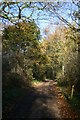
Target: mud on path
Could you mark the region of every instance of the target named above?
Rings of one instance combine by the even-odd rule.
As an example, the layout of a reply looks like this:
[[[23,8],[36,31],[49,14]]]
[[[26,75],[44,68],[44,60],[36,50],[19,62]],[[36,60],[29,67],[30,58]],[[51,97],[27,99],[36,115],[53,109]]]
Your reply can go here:
[[[24,96],[18,103],[18,104],[15,105],[13,109],[8,115],[7,117],[10,118],[35,118],[39,119],[46,118],[52,118],[53,120],[56,119],[63,119],[65,120],[67,118],[76,119],[74,118],[79,119],[79,117],[67,102],[63,95],[62,94],[59,88],[57,87],[56,82],[55,82],[51,80],[50,81],[44,82],[39,83],[35,85],[35,84],[33,85],[34,89],[34,90],[29,93],[29,94]]]

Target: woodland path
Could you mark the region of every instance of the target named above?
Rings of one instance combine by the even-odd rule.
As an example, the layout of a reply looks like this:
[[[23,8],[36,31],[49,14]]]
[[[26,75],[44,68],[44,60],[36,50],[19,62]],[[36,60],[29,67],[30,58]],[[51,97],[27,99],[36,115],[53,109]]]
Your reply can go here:
[[[22,97],[23,98],[19,100],[17,104],[15,104],[14,108],[12,110],[8,115],[7,117],[10,118],[35,118],[40,119],[47,118],[51,118],[52,120],[57,119],[63,119],[65,120],[67,118],[71,118],[71,120],[77,118],[75,119],[79,119],[79,117],[71,107],[68,103],[66,99],[65,99],[56,83],[57,82],[55,82],[51,80],[50,81],[44,82],[43,82],[36,84],[33,85],[34,89],[35,90],[33,90],[26,95]]]

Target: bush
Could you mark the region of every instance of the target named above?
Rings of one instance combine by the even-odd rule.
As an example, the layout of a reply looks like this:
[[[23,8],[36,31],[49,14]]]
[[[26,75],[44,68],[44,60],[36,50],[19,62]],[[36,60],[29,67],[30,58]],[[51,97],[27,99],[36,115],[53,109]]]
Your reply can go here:
[[[62,70],[61,70],[57,72],[56,79],[58,83],[58,85],[63,86],[68,86],[68,81],[65,77],[62,72]]]
[[[30,80],[24,76],[17,73],[12,73],[7,76],[7,79],[4,80],[4,82],[3,86],[4,84],[3,88],[6,87],[10,87],[8,88],[15,87],[19,87],[17,88],[21,87],[19,88],[24,87],[26,87],[31,85],[30,82]],[[4,78],[3,77],[3,79],[4,79]]]
[[[16,73],[11,73],[9,76],[9,81],[10,79],[9,83],[10,85],[16,87],[20,87],[24,85],[24,83],[23,76],[20,75]]]
[[[46,78],[50,79],[54,79],[55,78],[55,74],[53,77],[53,71],[52,67],[46,67]]]
[[[9,59],[6,57],[7,58],[3,58],[2,61],[2,72],[5,73],[10,72],[11,71],[11,67],[9,63]]]
[[[33,69],[33,76],[35,79],[43,81],[45,78],[45,66],[42,64],[34,64]]]

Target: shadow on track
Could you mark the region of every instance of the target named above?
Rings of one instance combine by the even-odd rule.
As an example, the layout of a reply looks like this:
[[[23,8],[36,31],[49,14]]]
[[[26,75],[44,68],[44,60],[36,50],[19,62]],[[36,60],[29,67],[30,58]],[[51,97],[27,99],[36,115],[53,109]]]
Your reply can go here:
[[[51,87],[51,82],[43,82],[43,85],[40,86],[36,88],[32,88],[30,91],[26,92],[26,94],[18,101],[17,102],[14,106],[10,113],[7,114],[7,116],[3,115],[3,119],[6,118],[12,118],[10,119],[15,118],[13,119],[18,118],[35,118],[39,119],[46,118],[50,118],[54,119],[53,118],[55,119],[60,117],[58,113],[58,109],[56,105],[54,104],[55,102],[55,97],[56,95],[54,90],[54,92],[50,91]]]

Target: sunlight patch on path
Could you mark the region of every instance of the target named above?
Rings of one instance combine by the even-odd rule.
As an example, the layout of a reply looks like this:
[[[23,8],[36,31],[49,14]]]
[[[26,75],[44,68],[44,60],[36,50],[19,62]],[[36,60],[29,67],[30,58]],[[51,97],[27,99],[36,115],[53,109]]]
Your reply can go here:
[[[59,109],[58,108],[56,101],[54,87],[53,89],[53,84],[55,84],[55,82],[54,82],[50,80],[51,81],[43,82],[41,83],[36,85],[35,87],[37,88],[37,97],[32,107],[31,112],[31,116],[30,114],[29,118],[59,118],[60,119],[61,118]]]

